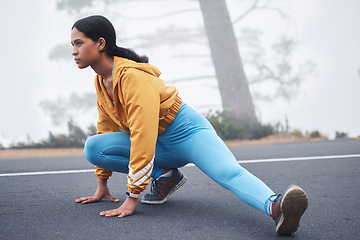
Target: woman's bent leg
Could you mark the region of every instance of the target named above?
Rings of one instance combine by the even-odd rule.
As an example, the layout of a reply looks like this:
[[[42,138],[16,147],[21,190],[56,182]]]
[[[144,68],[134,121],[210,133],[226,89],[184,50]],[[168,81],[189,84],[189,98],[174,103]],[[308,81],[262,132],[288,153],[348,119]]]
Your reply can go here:
[[[106,133],[92,136],[86,140],[84,148],[84,154],[88,161],[94,165],[98,167],[117,172],[128,173],[128,168],[130,152],[130,140],[129,135],[125,132],[109,132],[111,133]]]
[[[94,165],[101,168],[113,171],[124,173],[128,174],[128,169],[130,154],[130,149],[131,143],[129,134],[123,131],[124,132],[113,132],[95,135],[87,139],[85,143],[84,150],[84,154],[88,161]],[[160,176],[164,168],[160,167],[153,166],[152,177]]]

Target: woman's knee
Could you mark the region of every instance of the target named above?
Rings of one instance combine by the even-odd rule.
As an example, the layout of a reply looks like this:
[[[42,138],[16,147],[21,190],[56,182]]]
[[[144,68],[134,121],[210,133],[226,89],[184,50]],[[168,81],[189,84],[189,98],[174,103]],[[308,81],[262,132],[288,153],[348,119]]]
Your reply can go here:
[[[106,133],[92,136],[87,139],[84,146],[84,154],[88,161],[94,165],[99,167],[109,164],[109,158],[106,156],[112,156],[128,158],[130,157],[130,141],[129,134],[121,132],[113,132],[109,133]]]
[[[84,148],[84,154],[87,160],[94,165],[98,166],[97,162],[99,158],[98,156],[99,152],[100,152],[98,148],[99,147],[98,140],[98,136],[100,135],[95,135],[90,137],[85,141]]]
[[[228,180],[236,179],[243,176],[247,174],[249,172],[246,169],[239,165],[238,164],[235,168],[235,166],[226,170],[226,176]]]
[[[232,181],[242,179],[240,178],[248,173],[248,172],[246,169],[239,165],[231,165],[227,167],[226,166],[222,167],[218,167],[215,169],[213,169],[213,173],[214,172],[211,177],[217,182],[220,184],[223,183],[227,183]]]

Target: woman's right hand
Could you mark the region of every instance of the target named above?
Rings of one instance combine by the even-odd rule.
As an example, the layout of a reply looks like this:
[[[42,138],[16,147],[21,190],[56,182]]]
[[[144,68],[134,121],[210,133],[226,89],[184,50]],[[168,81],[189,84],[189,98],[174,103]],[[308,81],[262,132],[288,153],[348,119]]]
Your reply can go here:
[[[119,200],[112,196],[108,187],[107,186],[107,179],[102,179],[98,178],[97,182],[98,182],[97,190],[93,196],[83,197],[75,200],[76,203],[81,203],[83,204],[96,202],[101,200],[102,199],[108,199],[114,202],[119,202]]]

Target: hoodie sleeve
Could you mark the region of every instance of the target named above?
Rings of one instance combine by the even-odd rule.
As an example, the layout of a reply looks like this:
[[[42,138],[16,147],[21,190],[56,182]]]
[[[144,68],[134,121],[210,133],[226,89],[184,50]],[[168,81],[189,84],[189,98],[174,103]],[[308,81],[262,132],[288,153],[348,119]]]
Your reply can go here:
[[[99,115],[97,123],[97,134],[100,134],[110,132],[114,132],[116,128],[117,129],[121,130],[117,124],[108,116],[97,100],[97,106]],[[97,177],[103,179],[107,179],[112,175],[112,171],[101,168],[100,168],[96,166],[96,170],[95,173]]]
[[[149,181],[153,167],[156,143],[158,134],[159,119],[160,99],[159,93],[151,86],[150,81],[155,77],[142,71],[129,68],[131,69],[127,69],[121,80],[121,89],[118,90],[121,91],[124,98],[124,109],[127,116],[129,127],[131,144],[128,181],[128,191],[134,193],[140,193],[145,189]]]

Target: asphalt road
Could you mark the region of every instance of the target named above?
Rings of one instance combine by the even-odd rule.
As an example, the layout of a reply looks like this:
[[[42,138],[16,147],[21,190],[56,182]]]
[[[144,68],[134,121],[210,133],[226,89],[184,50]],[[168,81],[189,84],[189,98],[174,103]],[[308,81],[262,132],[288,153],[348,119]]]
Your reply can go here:
[[[105,200],[97,203],[84,205],[75,203],[74,199],[83,196],[92,195],[96,187],[96,178],[93,172],[68,172],[67,170],[93,169],[91,165],[82,157],[62,157],[15,159],[0,159],[0,239],[273,239],[277,238],[314,239],[357,239],[360,226],[360,140],[344,140],[342,141],[330,141],[282,144],[259,146],[238,147],[230,148],[242,165],[265,182],[276,192],[281,192],[291,184],[297,184],[304,188],[309,198],[309,206],[302,219],[299,230],[292,237],[278,237],[275,232],[275,226],[271,218],[260,211],[246,205],[228,190],[222,188],[193,166],[188,166],[181,169],[188,177],[187,183],[171,197],[167,203],[157,206],[139,204],[134,215],[122,219],[99,217],[99,211],[118,207],[120,203],[115,203]],[[115,173],[108,183],[112,193],[122,201],[125,199],[126,183],[126,175]]]

